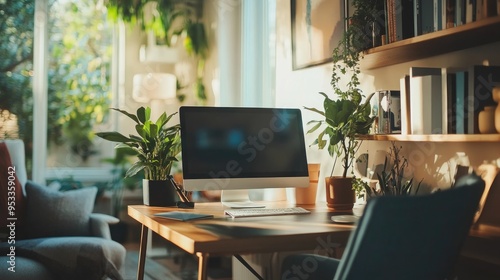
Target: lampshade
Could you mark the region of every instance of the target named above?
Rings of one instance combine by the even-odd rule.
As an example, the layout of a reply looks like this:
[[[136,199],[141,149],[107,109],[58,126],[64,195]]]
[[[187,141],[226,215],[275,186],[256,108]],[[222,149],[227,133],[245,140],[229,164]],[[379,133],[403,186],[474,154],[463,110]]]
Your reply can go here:
[[[133,97],[135,101],[145,103],[149,102],[153,100],[162,100],[175,99],[176,95],[176,76],[172,74],[166,73],[148,73],[146,74],[138,74],[134,75],[133,80]]]

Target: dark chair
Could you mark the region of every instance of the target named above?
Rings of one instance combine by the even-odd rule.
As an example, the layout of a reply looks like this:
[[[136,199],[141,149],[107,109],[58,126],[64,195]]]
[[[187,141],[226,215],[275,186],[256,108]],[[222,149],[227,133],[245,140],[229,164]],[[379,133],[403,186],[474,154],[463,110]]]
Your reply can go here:
[[[427,195],[391,197],[377,197],[368,202],[355,230],[351,235],[340,260],[312,254],[302,254],[290,255],[284,259],[281,270],[282,279],[328,279],[355,280],[366,279],[401,280],[416,279],[420,280],[447,279],[452,272],[462,246],[468,234],[484,188],[484,181],[476,175],[466,175],[454,187]]]

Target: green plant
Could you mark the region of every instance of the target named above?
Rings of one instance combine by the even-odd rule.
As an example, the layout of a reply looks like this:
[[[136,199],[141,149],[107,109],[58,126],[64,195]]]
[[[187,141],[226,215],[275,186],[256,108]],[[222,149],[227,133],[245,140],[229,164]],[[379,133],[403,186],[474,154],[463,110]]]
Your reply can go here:
[[[373,122],[373,117],[370,116],[370,100],[373,94],[369,95],[363,103],[363,93],[359,88],[360,83],[359,78],[360,71],[359,62],[362,57],[362,51],[368,47],[365,25],[375,20],[376,1],[368,1],[354,0],[352,4],[355,10],[352,16],[347,18],[348,25],[340,41],[333,51],[332,56],[333,66],[331,80],[331,85],[336,96],[336,100],[330,99],[324,92],[319,93],[324,96],[323,110],[308,107],[304,108],[324,116],[324,120],[314,120],[307,123],[314,126],[306,133],[312,133],[321,127],[325,127],[319,134],[313,145],[318,145],[319,150],[327,147],[330,156],[335,157],[334,170],[337,159],[341,159],[343,168],[342,177],[347,177],[349,168],[354,164],[355,154],[361,143],[355,136],[362,134],[367,134]],[[343,77],[349,79],[344,85]]]
[[[126,149],[135,154],[139,158],[126,172],[125,177],[132,177],[140,171],[144,170],[144,178],[151,180],[166,180],[170,173],[173,162],[177,160],[177,156],[180,152],[181,148],[180,143],[180,125],[178,124],[169,127],[165,127],[168,122],[176,113],[168,115],[164,112],[155,123],[150,119],[151,111],[150,107],[140,107],[135,115],[119,109],[113,108],[112,109],[124,114],[136,123],[135,128],[138,134],[127,137],[118,132],[98,132],[96,135],[106,140],[121,143],[116,146],[117,149]]]
[[[367,134],[374,119],[370,115],[370,105],[369,100],[373,94],[369,96],[365,102],[363,103],[349,99],[343,99],[331,100],[324,92],[319,93],[324,96],[324,104],[323,102],[324,112],[315,108],[305,107],[305,109],[315,112],[323,116],[324,120],[313,120],[308,122],[308,124],[314,124],[312,128],[306,132],[311,133],[324,126],[324,130],[319,133],[313,144],[318,146],[319,150],[327,147],[330,156],[335,157],[335,164],[338,157],[341,158],[343,169],[342,177],[347,177],[348,170],[352,165],[355,159],[355,154],[359,147],[360,141],[355,138],[360,134]]]
[[[387,156],[384,163],[384,169],[381,173],[377,174],[380,188],[374,189],[365,184],[364,188],[368,198],[378,196],[391,195],[395,196],[417,194],[420,188],[421,180],[417,185],[415,190],[413,190],[413,178],[409,179],[405,179],[404,172],[408,165],[408,161],[405,157],[400,155],[401,147],[397,147],[394,142],[391,142],[392,146],[391,146],[389,155],[391,162],[388,162]]]

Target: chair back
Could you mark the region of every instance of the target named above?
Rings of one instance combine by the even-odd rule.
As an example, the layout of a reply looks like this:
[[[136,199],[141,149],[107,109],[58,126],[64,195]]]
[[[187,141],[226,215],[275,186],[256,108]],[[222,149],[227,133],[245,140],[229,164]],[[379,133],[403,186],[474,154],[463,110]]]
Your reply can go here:
[[[380,279],[387,280],[396,279],[443,280],[450,276],[463,244],[468,234],[482,194],[484,189],[484,181],[476,175],[467,175],[460,179],[455,187],[426,195],[412,196],[389,196],[373,198],[367,204],[356,229],[350,237],[334,278],[336,280],[367,279]]]

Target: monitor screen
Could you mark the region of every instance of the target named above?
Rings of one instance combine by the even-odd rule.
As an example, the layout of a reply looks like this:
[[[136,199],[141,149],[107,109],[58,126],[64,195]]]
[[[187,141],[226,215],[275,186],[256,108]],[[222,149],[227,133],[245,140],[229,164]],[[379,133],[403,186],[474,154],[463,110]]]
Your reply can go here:
[[[307,187],[309,182],[304,134],[302,123],[301,113],[300,109],[276,108],[220,107],[184,106],[179,109],[181,130],[183,181],[185,190],[220,190],[266,188]]]

